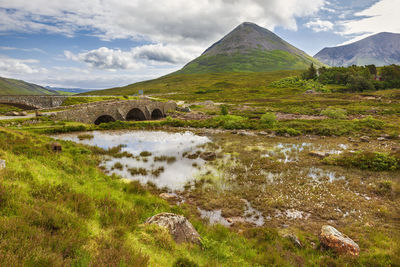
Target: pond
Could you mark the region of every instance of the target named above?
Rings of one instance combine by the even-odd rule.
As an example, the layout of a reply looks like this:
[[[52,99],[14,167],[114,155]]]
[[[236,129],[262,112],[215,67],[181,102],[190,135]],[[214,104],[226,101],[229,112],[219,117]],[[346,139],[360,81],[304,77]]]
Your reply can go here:
[[[202,146],[212,141],[208,137],[196,135],[189,131],[181,133],[173,133],[161,131],[95,131],[90,133],[92,137],[81,140],[78,133],[71,133],[54,136],[55,138],[67,140],[108,149],[121,146],[121,152],[127,152],[125,156],[121,158],[106,156],[102,164],[109,173],[114,173],[128,179],[137,180],[144,184],[149,182],[153,183],[159,188],[167,188],[171,191],[177,191],[182,190],[187,183],[209,170],[204,167],[206,161],[198,157],[189,159],[186,155],[203,152]]]

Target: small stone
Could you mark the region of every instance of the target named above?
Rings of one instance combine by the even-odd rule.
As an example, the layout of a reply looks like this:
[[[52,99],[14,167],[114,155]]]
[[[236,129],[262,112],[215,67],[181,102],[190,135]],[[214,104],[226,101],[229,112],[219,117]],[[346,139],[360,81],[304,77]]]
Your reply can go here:
[[[11,116],[19,116],[19,112],[14,112],[16,111],[12,112],[11,111]]]
[[[212,161],[216,159],[216,153],[214,152],[203,152],[200,154],[200,158],[201,158],[206,161]]]
[[[161,227],[167,228],[169,232],[177,243],[181,243],[186,242],[191,243],[200,244],[200,236],[193,226],[184,216],[171,213],[161,213],[156,215],[155,215],[146,220],[145,224],[155,224]]]
[[[317,93],[313,90],[308,90],[304,93],[307,94],[314,94]]]
[[[0,170],[7,168],[6,167],[6,161],[1,159],[0,160]]]
[[[56,142],[52,143],[50,146],[52,151],[56,153],[58,153],[62,151],[62,147],[60,143]]]
[[[360,136],[360,141],[365,142],[369,142],[370,141],[370,137],[366,136],[362,136],[361,138]]]
[[[200,156],[196,153],[191,154],[187,155],[187,158],[192,159],[196,159]]]
[[[319,238],[322,245],[327,248],[331,249],[340,254],[348,254],[354,256],[358,256],[360,251],[359,246],[351,239],[345,235],[341,233],[333,227],[328,225],[324,225],[321,229],[321,232]]]
[[[377,140],[380,141],[385,141],[387,139],[383,137],[378,137]]]
[[[158,196],[161,198],[168,201],[171,200],[176,200],[176,196],[172,194],[168,193],[162,193]]]
[[[23,111],[21,112],[19,112],[19,116],[27,116],[28,115],[27,112]]]
[[[36,117],[40,117],[43,116],[43,113],[39,111],[35,111],[35,115]]]
[[[309,155],[316,157],[324,158],[330,155],[329,154],[329,153],[325,151],[311,151],[310,150]]]

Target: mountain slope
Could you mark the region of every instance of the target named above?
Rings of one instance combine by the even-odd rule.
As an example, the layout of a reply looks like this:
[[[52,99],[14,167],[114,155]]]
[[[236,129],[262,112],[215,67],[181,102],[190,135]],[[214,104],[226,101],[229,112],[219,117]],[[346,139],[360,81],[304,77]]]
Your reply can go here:
[[[0,77],[0,95],[56,95],[60,94],[56,91],[44,88],[44,87],[34,84],[29,83],[19,80],[11,79]]]
[[[322,64],[297,48],[288,43],[270,31],[255,24],[246,22],[237,27],[222,39],[214,44],[209,48],[199,57],[190,62],[176,73],[183,73],[187,74],[200,73],[237,72],[260,72],[280,70],[289,70],[304,69],[308,67],[312,62],[318,66]]]
[[[362,65],[374,64],[380,66],[394,64],[400,64],[400,34],[382,32],[353,43],[346,45],[336,47],[326,48],[323,49],[314,56],[315,58],[324,63],[331,66],[341,66]]]

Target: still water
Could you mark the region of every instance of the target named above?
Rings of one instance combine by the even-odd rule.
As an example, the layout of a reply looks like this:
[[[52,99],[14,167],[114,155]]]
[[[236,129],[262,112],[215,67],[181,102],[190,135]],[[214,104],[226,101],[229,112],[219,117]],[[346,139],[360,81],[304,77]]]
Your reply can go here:
[[[187,183],[193,180],[198,176],[207,171],[204,167],[205,161],[200,158],[190,159],[184,156],[200,151],[204,151],[202,146],[212,141],[208,137],[196,135],[189,131],[181,133],[172,133],[160,131],[92,131],[93,138],[84,140],[80,140],[78,136],[83,133],[71,133],[58,135],[53,137],[64,140],[67,140],[108,149],[119,146],[122,146],[121,152],[127,152],[133,156],[118,158],[106,156],[102,164],[109,173],[114,173],[128,179],[137,180],[144,184],[148,182],[154,183],[158,188],[167,188],[171,191],[177,191],[182,190]]]

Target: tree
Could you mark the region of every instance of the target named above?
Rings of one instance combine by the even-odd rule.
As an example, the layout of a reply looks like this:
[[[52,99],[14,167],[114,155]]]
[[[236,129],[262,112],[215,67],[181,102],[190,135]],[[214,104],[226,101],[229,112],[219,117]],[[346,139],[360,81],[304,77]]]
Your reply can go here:
[[[368,69],[368,70],[371,75],[375,75],[377,74],[377,70],[375,65],[373,64],[369,65],[364,66]]]
[[[315,79],[317,76],[317,72],[316,68],[315,68],[313,63],[311,63],[310,67],[302,74],[302,78],[306,80]]]

